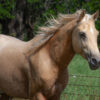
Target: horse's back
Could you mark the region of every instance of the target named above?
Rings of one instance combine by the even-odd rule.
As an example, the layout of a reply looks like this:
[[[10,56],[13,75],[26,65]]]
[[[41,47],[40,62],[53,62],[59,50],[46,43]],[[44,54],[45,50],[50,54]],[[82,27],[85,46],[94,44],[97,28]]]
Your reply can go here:
[[[18,39],[14,37],[4,35],[0,35],[0,47],[1,49],[3,45],[3,47],[6,46],[11,46],[9,47],[13,46],[17,46],[15,47],[19,46],[23,47],[25,43],[25,42]]]

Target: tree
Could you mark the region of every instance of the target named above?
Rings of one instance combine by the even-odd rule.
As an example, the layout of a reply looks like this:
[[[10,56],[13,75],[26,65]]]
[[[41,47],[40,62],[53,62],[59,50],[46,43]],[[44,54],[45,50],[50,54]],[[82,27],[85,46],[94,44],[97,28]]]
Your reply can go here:
[[[12,1],[7,0],[4,0],[0,1],[0,3],[2,8],[0,10],[1,11],[0,22],[2,26],[2,33],[5,34],[9,34],[17,37],[21,39],[25,38],[23,37],[22,37],[24,33],[27,33],[27,36],[29,39],[33,37],[33,27],[31,23],[28,21],[30,21],[30,17],[27,12],[28,12],[29,9],[28,9],[26,0],[15,0],[17,1],[11,0]]]
[[[100,0],[0,0],[0,22],[2,26],[2,32],[3,34],[7,34],[15,36],[18,38],[23,39],[27,38],[27,40],[31,39],[36,33],[37,27],[43,25],[47,20],[49,18],[52,16],[56,16],[55,17],[59,14],[57,13],[74,13],[76,10],[81,9],[87,9],[85,10],[89,13],[93,13],[98,9],[100,8]],[[99,31],[100,29],[100,20],[99,20],[98,19],[96,26]],[[99,18],[100,19],[100,16]]]

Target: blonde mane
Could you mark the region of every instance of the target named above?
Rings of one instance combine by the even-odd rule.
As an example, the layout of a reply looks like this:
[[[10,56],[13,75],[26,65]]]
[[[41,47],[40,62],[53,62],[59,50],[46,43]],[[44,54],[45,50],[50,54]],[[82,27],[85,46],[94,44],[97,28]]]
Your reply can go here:
[[[61,27],[71,21],[76,18],[76,13],[74,14],[59,14],[57,18],[55,19],[52,15],[52,19],[48,20],[47,22],[47,26],[39,27],[39,31],[36,33],[45,34],[53,34]]]
[[[79,17],[79,12],[80,14],[81,10],[78,10],[76,13],[72,14],[59,14],[57,18],[55,19],[53,16],[52,19],[48,20],[47,25],[48,26],[39,27],[39,31],[37,32],[38,34],[31,40],[33,43],[32,47],[30,48],[28,52],[29,54],[27,55],[31,55],[37,51],[46,43],[47,43],[48,40],[53,37],[57,30],[61,27],[73,20],[78,17]]]

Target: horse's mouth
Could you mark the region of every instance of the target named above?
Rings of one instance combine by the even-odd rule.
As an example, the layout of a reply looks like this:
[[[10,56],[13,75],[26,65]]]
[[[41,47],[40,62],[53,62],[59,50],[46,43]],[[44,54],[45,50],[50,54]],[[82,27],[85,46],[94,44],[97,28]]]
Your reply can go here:
[[[95,66],[89,63],[89,66],[91,70],[95,70],[99,68],[99,66]]]
[[[100,64],[96,62],[94,62],[90,60],[88,60],[89,66],[91,70],[95,70],[99,68],[100,66]]]
[[[100,66],[100,64],[97,59],[92,57],[88,55],[85,56],[85,57],[87,60],[89,64],[89,66],[91,70],[95,70],[99,68]]]

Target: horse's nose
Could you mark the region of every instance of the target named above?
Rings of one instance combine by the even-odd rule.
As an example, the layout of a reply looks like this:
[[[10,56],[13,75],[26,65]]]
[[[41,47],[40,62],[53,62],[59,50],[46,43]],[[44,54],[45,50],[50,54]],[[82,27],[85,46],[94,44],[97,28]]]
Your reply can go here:
[[[91,58],[91,62],[92,66],[98,66],[99,68],[100,64],[100,59],[96,58]]]
[[[91,57],[89,64],[91,69],[94,70],[98,68],[99,68],[100,64],[100,60],[97,58],[95,58]]]
[[[91,58],[91,63],[94,67],[95,66],[98,64],[98,60],[95,58]]]

